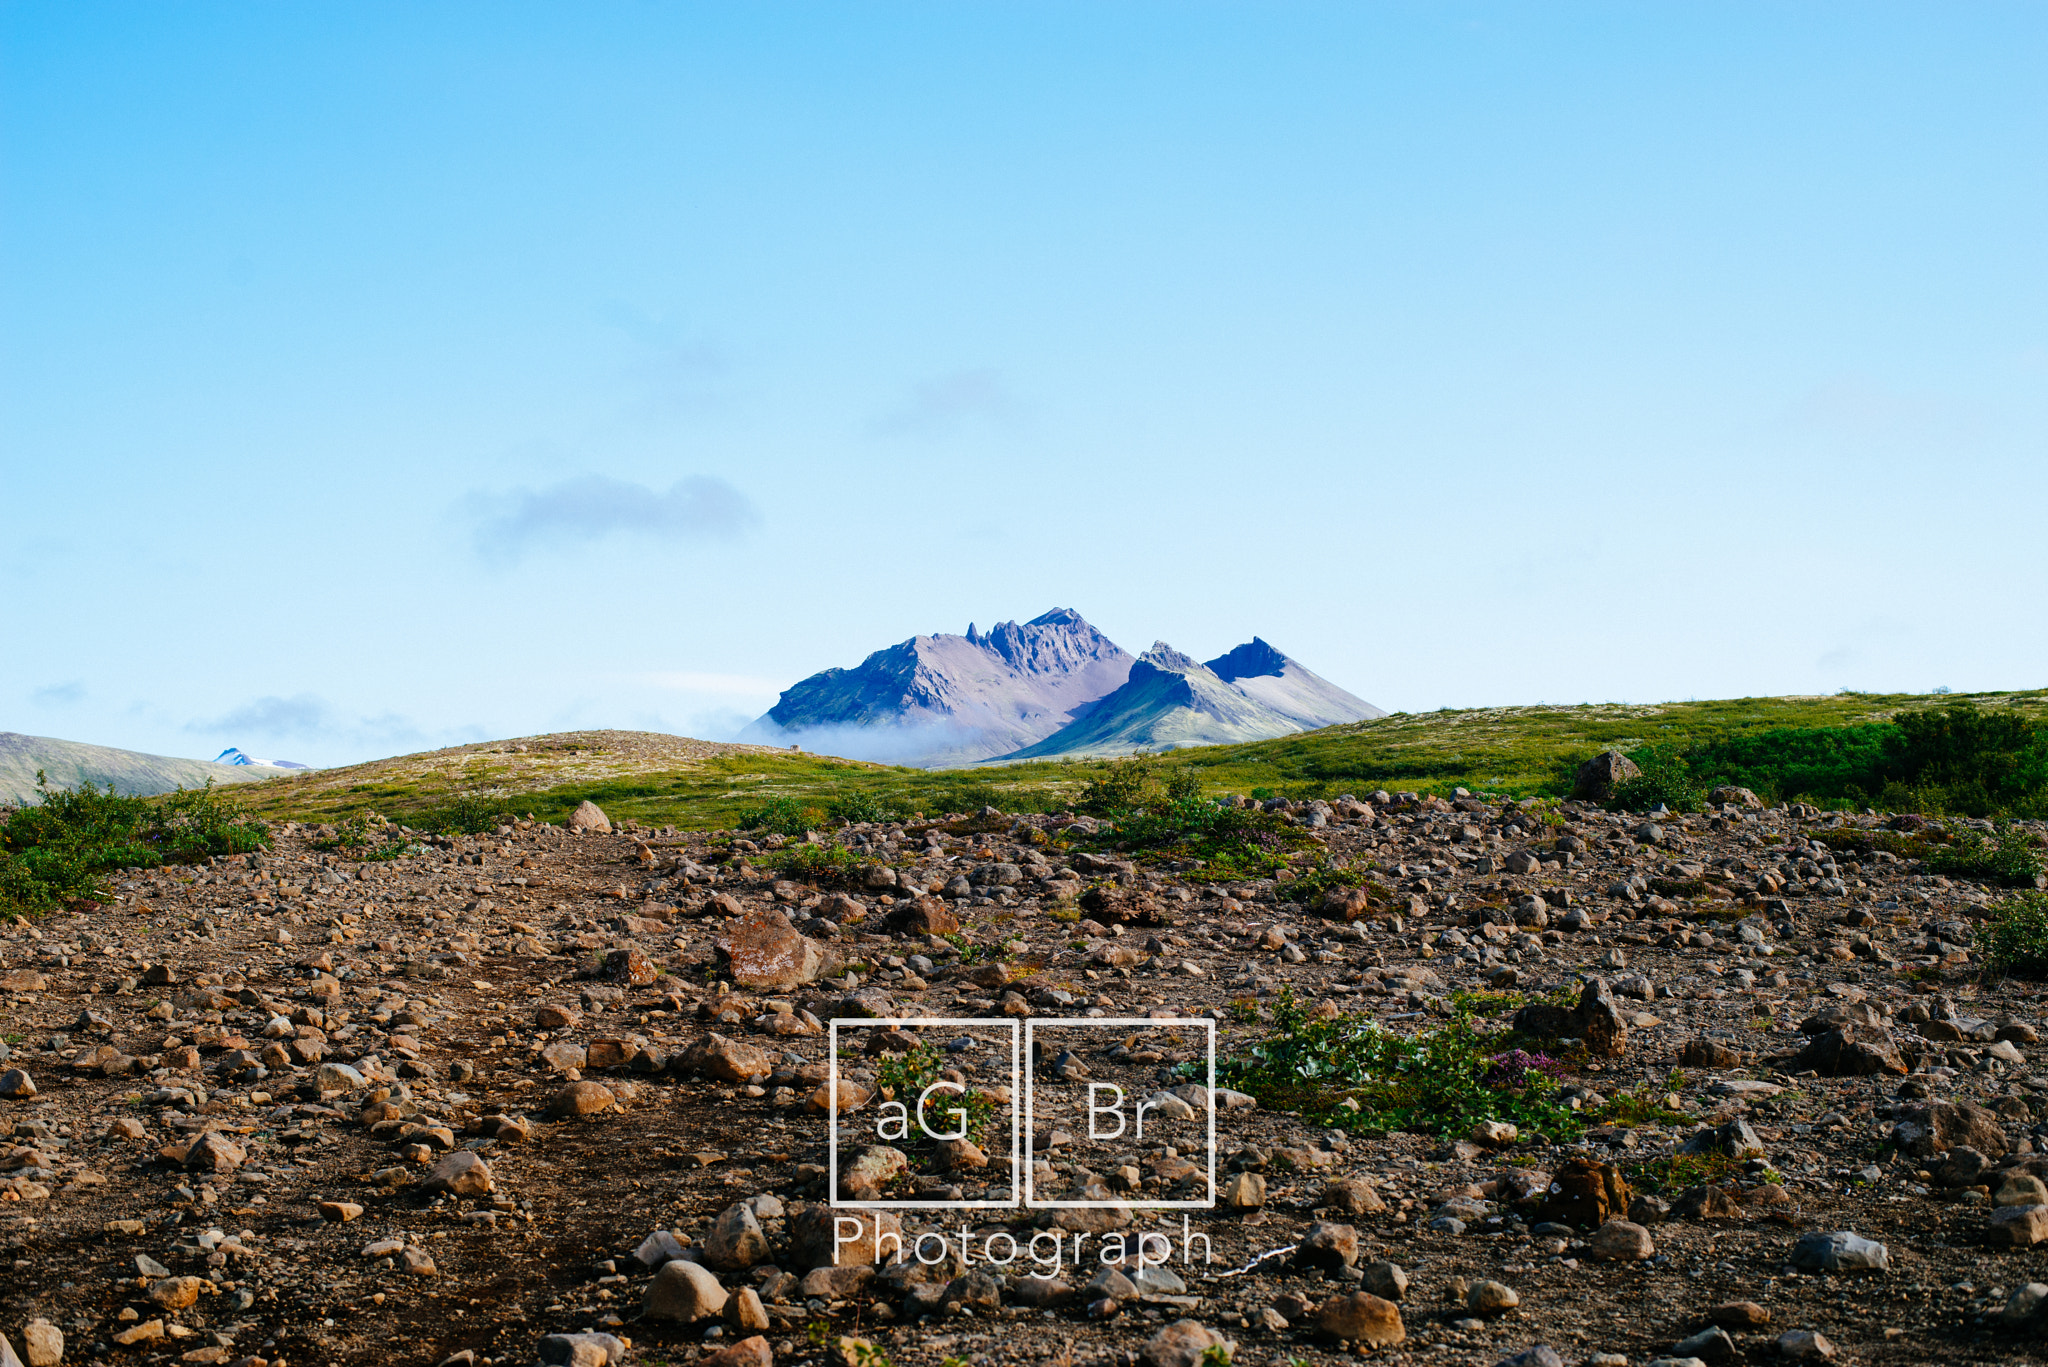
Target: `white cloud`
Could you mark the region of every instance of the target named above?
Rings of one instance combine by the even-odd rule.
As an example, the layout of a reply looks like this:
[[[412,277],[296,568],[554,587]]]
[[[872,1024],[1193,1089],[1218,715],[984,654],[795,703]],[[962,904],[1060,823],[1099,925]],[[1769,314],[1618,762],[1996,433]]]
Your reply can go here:
[[[640,484],[589,474],[539,489],[520,489],[504,495],[477,494],[470,501],[477,552],[487,560],[509,563],[536,549],[562,549],[594,543],[621,533],[678,544],[735,538],[759,524],[759,513],[748,499],[722,480],[704,476],[685,477],[663,493]]]

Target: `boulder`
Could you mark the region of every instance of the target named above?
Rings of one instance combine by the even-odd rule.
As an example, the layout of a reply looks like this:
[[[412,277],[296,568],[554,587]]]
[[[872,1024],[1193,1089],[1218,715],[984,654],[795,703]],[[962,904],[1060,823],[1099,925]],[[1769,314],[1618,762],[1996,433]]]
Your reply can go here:
[[[1892,1133],[1893,1141],[1910,1156],[1925,1159],[1959,1146],[1966,1146],[1994,1160],[2010,1153],[2011,1143],[1994,1112],[1970,1102],[1950,1103],[1937,1101],[1914,1107],[1901,1118]]]
[[[1406,1336],[1400,1308],[1392,1302],[1363,1291],[1333,1297],[1325,1302],[1315,1311],[1316,1325],[1323,1333],[1361,1345],[1376,1348],[1395,1346],[1403,1342]]]
[[[1221,1349],[1226,1362],[1232,1346],[1224,1337],[1193,1319],[1183,1319],[1166,1324],[1145,1343],[1139,1353],[1140,1367],[1199,1367],[1212,1349]]]
[[[1590,1241],[1591,1254],[1596,1260],[1619,1262],[1642,1261],[1655,1255],[1655,1245],[1648,1230],[1641,1225],[1624,1220],[1610,1220],[1597,1230]]]
[[[675,1260],[662,1265],[643,1296],[642,1317],[651,1320],[670,1320],[689,1323],[715,1318],[724,1310],[728,1295],[709,1268],[687,1260]]]
[[[1641,776],[1641,769],[1621,751],[1610,748],[1579,765],[1574,776],[1573,797],[1598,801],[1609,800],[1619,784]]]
[[[590,1081],[579,1081],[566,1084],[551,1097],[545,1109],[548,1115],[559,1118],[579,1117],[597,1114],[613,1109],[616,1101],[613,1093],[601,1084]]]
[[[721,1213],[702,1245],[702,1258],[711,1267],[726,1271],[744,1271],[767,1259],[770,1251],[767,1238],[753,1210],[745,1203],[736,1203]]]
[[[433,1165],[423,1183],[424,1190],[430,1193],[445,1193],[457,1196],[477,1196],[487,1194],[493,1190],[493,1180],[489,1167],[475,1151],[457,1150],[445,1155]]]
[[[1798,1238],[1789,1258],[1793,1266],[1802,1270],[1858,1272],[1863,1271],[1885,1272],[1889,1267],[1889,1253],[1885,1245],[1845,1230],[1832,1232],[1813,1232]]]
[[[712,1033],[689,1047],[676,1059],[679,1068],[729,1083],[748,1083],[771,1074],[775,1068],[768,1054],[758,1047]]]
[[[1512,1020],[1513,1028],[1519,1032],[1541,1039],[1574,1038],[1582,1040],[1588,1053],[1601,1057],[1617,1057],[1626,1050],[1629,1024],[1615,1002],[1606,979],[1596,976],[1585,981],[1577,1006],[1569,1009],[1550,1003],[1533,1003],[1520,1009]]]
[[[1538,1211],[1537,1220],[1564,1224],[1583,1229],[1596,1229],[1627,1212],[1630,1206],[1630,1190],[1619,1169],[1613,1165],[1584,1158],[1572,1158],[1562,1164],[1554,1175],[1545,1199]]]
[[[881,1247],[888,1247],[891,1262],[901,1261],[902,1232],[899,1218],[893,1212],[870,1209],[837,1209],[826,1206],[810,1206],[799,1212],[789,1223],[790,1259],[787,1265],[801,1271],[834,1266],[872,1266],[881,1260]]]
[[[606,815],[594,802],[585,799],[574,810],[564,823],[565,827],[572,832],[611,834],[612,827]]]
[[[1908,1069],[1888,1033],[1880,1029],[1846,1024],[1816,1036],[1803,1048],[1784,1062],[1783,1068],[1790,1073],[1809,1071],[1830,1077],[1890,1074],[1904,1077]]]
[[[781,908],[771,907],[750,912],[723,925],[713,943],[737,985],[751,989],[782,990],[792,988],[836,970],[837,958],[829,949],[799,933]]]
[[[2002,1206],[1992,1210],[1987,1236],[1989,1242],[1996,1247],[2029,1248],[2048,1240],[2048,1205]]]

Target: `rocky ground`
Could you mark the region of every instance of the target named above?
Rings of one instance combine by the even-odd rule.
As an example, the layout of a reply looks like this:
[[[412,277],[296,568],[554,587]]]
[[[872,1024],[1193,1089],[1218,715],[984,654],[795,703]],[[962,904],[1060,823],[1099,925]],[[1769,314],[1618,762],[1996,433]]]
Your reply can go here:
[[[1397,901],[1290,902],[1284,882],[1209,885],[1073,847],[1069,820],[995,816],[834,832],[867,863],[835,889],[775,877],[773,840],[524,823],[456,841],[377,831],[396,859],[323,849],[333,830],[284,827],[267,854],[115,879],[114,903],[0,931],[0,1332],[28,1363],[642,1362],[1068,1363],[1343,1362],[1640,1364],[1661,1359],[1983,1363],[2043,1361],[2035,1320],[2048,1220],[2048,1073],[2037,1074],[2038,988],[1978,981],[1972,933],[1997,891],[1939,878],[1856,841],[1884,819],[1743,808],[1665,819],[1379,796],[1288,813],[1338,857],[1376,861]],[[1440,1026],[1458,990],[1524,993],[1523,1024],[1555,1036],[1590,1128],[1580,1141],[1333,1132],[1188,1082],[1211,1022],[1225,1059],[1259,1037],[1281,991],[1407,1031]],[[878,1145],[887,1070],[920,1043],[998,1108],[982,1146]],[[1034,1192],[1107,1203],[1060,1210],[829,1207],[826,1020],[852,1018],[838,1057],[844,1199],[1007,1200],[1007,1135],[1031,1132]],[[1151,1102],[1148,1135],[1091,1140],[1084,1122],[1090,1080]],[[869,1267],[877,1231],[925,1252],[938,1259]],[[1042,1040],[1028,1098],[1011,1069],[1026,1021]]]

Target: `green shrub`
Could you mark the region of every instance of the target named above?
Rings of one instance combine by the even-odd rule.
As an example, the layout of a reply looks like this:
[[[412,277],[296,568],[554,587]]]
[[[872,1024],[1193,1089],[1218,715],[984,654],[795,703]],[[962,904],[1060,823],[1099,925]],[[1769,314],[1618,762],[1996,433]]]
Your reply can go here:
[[[74,790],[56,789],[39,771],[37,800],[11,813],[0,830],[0,912],[15,914],[48,910],[101,895],[99,876],[111,869],[200,862],[208,857],[249,853],[269,846],[267,826],[246,819],[208,783],[200,790],[181,790],[160,798],[120,796],[110,783],[103,791],[89,782]]]
[[[816,826],[825,824],[823,812],[815,807],[807,807],[790,796],[772,798],[759,808],[743,810],[738,814],[736,825],[740,830],[758,830],[790,836],[800,835]]]
[[[1269,1108],[1297,1112],[1318,1124],[1357,1129],[1407,1130],[1440,1135],[1461,1134],[1483,1121],[1500,1120],[1553,1139],[1573,1138],[1582,1126],[1577,1114],[1557,1099],[1556,1063],[1543,1057],[1508,1052],[1508,1034],[1482,1031],[1461,1014],[1441,1028],[1403,1036],[1360,1014],[1314,1017],[1288,992],[1272,1006],[1273,1032],[1260,1042],[1237,1049],[1218,1065],[1218,1080],[1253,1095]]]
[[[842,794],[831,801],[825,810],[830,820],[851,823],[882,823],[900,819],[902,814],[869,790],[857,789]]]
[[[445,834],[480,834],[511,822],[515,818],[506,798],[489,796],[479,791],[459,794],[450,804],[416,813],[408,823],[419,829]]]
[[[994,1097],[970,1087],[963,1091],[944,1089],[932,1092],[919,1108],[919,1096],[938,1079],[943,1065],[939,1052],[931,1046],[921,1044],[901,1056],[884,1056],[877,1068],[877,1086],[911,1111],[908,1138],[891,1140],[914,1158],[931,1158],[939,1142],[925,1133],[924,1125],[939,1133],[950,1133],[965,1128],[967,1139],[980,1145],[1003,1107]]]
[[[1629,757],[1641,770],[1640,775],[1617,784],[1612,795],[1612,805],[1623,810],[1648,811],[1661,804],[1676,812],[1698,811],[1704,802],[1706,787],[1695,774],[1683,751],[1655,746],[1645,746],[1631,753]]]
[[[1973,828],[1956,825],[1949,826],[1950,840],[1929,846],[1923,858],[1927,871],[1947,876],[1969,878],[2018,887],[2029,887],[2043,870],[2042,850],[2031,835],[2008,824],[2001,824],[1989,838]]]
[[[1977,944],[1993,972],[2033,978],[2048,977],[2048,893],[2029,890],[2003,900],[1993,908],[1990,923],[1977,935]]]

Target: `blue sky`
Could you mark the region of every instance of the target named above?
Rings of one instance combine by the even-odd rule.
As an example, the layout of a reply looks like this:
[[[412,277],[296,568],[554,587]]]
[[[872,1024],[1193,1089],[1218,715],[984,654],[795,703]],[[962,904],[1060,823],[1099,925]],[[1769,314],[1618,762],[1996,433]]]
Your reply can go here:
[[[1386,708],[2044,684],[2042,512],[2048,473],[2048,11],[2037,5],[1099,5],[79,5],[0,3],[0,613],[0,729],[207,757],[225,746],[326,764],[465,740],[603,724],[725,736],[797,678],[907,636],[1074,606],[1133,652],[1160,638],[1203,658],[1257,634]]]

